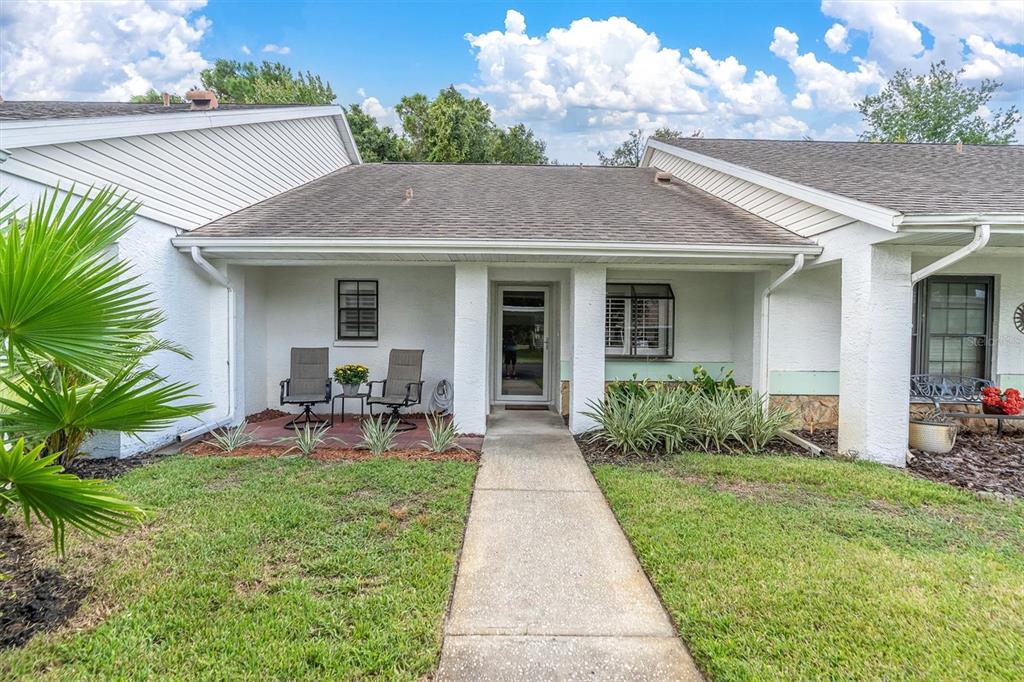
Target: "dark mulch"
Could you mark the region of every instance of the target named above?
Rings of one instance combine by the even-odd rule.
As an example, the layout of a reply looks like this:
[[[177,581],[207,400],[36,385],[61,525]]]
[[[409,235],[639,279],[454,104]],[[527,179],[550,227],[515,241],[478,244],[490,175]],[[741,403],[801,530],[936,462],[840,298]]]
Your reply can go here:
[[[1000,436],[984,433],[960,432],[957,437],[956,445],[950,453],[941,455],[911,450],[912,457],[908,464],[908,471],[918,476],[972,490],[1024,497],[1024,434],[1007,434]]]
[[[813,432],[806,430],[797,430],[792,432],[798,436],[821,447],[825,452],[833,455],[838,452],[838,429],[817,429]]]
[[[113,479],[132,470],[151,463],[165,455],[151,455],[140,455],[124,458],[109,458],[93,459],[82,457],[75,460],[65,469],[69,472],[73,473],[81,478],[98,479]]]
[[[0,517],[0,649],[21,646],[37,633],[54,629],[63,623],[76,612],[87,591],[84,586],[67,578],[51,566],[45,565],[44,560],[52,558],[46,553],[52,553],[53,547],[26,537],[17,523],[9,518]]]
[[[283,417],[290,416],[289,413],[275,409],[269,408],[247,416],[246,419],[247,423],[252,424],[269,421]]]

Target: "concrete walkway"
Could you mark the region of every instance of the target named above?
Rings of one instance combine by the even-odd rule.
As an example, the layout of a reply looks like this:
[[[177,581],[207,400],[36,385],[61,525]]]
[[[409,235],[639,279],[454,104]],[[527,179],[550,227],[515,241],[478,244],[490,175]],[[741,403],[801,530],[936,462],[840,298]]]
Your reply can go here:
[[[676,633],[569,433],[558,416],[544,412],[496,411],[489,423],[445,635],[437,679],[446,681],[491,680],[702,680]]]

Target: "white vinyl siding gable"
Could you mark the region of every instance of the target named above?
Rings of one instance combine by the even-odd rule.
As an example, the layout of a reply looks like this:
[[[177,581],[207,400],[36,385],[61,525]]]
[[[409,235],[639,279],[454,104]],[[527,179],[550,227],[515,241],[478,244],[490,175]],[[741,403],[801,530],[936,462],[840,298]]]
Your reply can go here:
[[[58,144],[14,149],[0,171],[47,185],[67,189],[75,184],[77,190],[114,184],[142,202],[139,214],[179,228],[192,229],[351,164],[333,116],[275,121]]]
[[[653,149],[649,165],[671,174],[680,180],[742,208],[747,211],[803,236],[811,236],[857,222],[855,219],[725,173],[673,155],[658,149]]]

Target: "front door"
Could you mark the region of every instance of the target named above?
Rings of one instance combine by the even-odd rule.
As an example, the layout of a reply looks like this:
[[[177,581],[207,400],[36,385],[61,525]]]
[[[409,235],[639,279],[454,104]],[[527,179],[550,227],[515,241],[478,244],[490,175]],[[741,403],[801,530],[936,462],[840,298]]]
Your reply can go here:
[[[548,358],[548,288],[531,286],[501,286],[498,291],[499,306],[497,350],[496,359],[501,365],[497,369],[497,397],[499,401],[514,403],[549,403]]]

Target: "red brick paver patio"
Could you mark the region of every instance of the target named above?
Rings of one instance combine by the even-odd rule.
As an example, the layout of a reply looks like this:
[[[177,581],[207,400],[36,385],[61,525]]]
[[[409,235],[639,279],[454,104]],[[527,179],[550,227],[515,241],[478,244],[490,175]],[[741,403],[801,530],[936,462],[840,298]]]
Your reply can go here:
[[[296,434],[293,430],[283,427],[294,415],[291,415],[249,424],[248,431],[256,435],[259,445],[274,445],[280,438],[292,438]],[[361,441],[360,419],[358,415],[347,415],[345,423],[341,422],[340,415],[336,414],[334,424],[327,432],[327,437],[339,438],[348,447],[355,447]],[[416,429],[396,434],[396,449],[410,449],[420,447],[420,442],[429,438],[425,420],[421,414],[402,416],[417,425]],[[457,444],[470,451],[479,452],[483,441],[483,435],[460,435]],[[326,415],[317,415],[324,419],[330,418]]]

